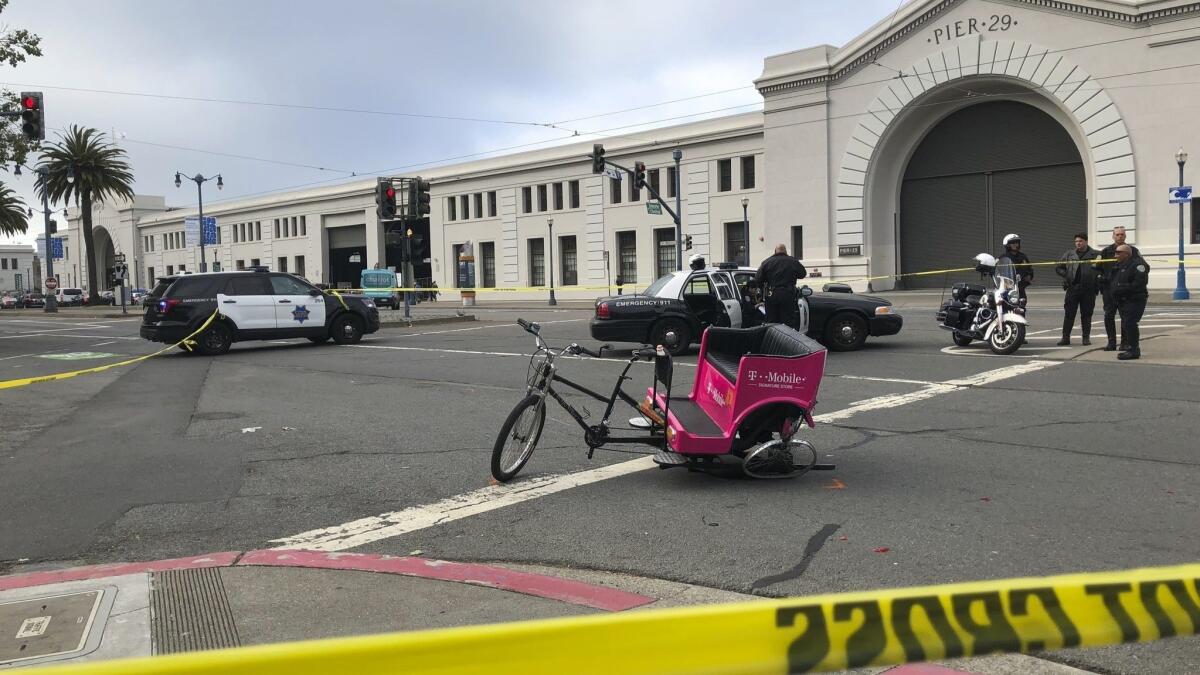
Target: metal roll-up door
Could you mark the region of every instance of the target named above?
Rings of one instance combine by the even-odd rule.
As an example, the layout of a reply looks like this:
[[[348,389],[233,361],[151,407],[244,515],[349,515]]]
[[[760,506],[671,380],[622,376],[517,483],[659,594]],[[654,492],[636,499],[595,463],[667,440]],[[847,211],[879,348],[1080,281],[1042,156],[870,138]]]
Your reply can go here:
[[[977,253],[987,249],[986,232],[986,176],[977,174],[923,179],[906,182],[902,195],[901,212],[905,215],[902,227],[901,250],[904,273],[966,267]],[[941,288],[945,283],[978,278],[977,274],[940,275],[901,277],[905,288]]]
[[[994,173],[991,181],[993,226],[998,239],[1011,232],[1022,236],[1022,250],[1032,262],[1053,261],[1072,248],[1074,235],[1079,232],[1087,232],[1087,205],[1085,197],[1085,175],[1081,164],[1061,165]],[[1033,267],[1036,286],[1057,287],[1058,278],[1054,273],[1052,265],[1037,265]]]
[[[977,104],[952,113],[934,127],[918,147],[907,166],[901,192],[899,244],[901,273],[968,267],[978,252],[1001,253],[1001,237],[1010,232],[1021,234],[1024,252],[1035,260],[1053,260],[1070,247],[1073,233],[1086,229],[1086,183],[1078,150],[1066,130],[1044,111],[1013,100]],[[978,278],[972,273],[945,276],[937,275],[901,278],[902,288],[940,288],[955,281]]]

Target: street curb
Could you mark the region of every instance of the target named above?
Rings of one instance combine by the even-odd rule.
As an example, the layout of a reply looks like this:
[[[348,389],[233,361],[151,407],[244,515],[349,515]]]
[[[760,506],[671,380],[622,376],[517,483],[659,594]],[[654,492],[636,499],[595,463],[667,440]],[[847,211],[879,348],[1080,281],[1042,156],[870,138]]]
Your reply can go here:
[[[430,325],[445,324],[467,322],[472,322],[477,320],[476,316],[471,314],[461,316],[421,318],[402,319],[391,321],[384,321],[381,317],[380,329],[404,328],[411,327],[415,325]]]
[[[611,612],[628,610],[656,602],[656,598],[599,585],[552,576],[513,570],[490,565],[444,561],[417,557],[278,549],[241,552],[224,552],[192,557],[133,563],[118,563],[36,572],[0,577],[0,591],[20,589],[68,582],[173,570],[221,567],[280,567],[369,572],[468,584],[518,593]]]

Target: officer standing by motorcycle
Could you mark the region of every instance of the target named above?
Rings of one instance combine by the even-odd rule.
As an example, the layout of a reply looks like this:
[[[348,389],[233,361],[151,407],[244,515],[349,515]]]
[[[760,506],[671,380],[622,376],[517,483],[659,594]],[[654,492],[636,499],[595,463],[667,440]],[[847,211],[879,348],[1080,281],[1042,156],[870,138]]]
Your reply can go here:
[[[1070,337],[1076,313],[1081,316],[1082,345],[1090,345],[1090,335],[1092,319],[1098,287],[1098,272],[1090,261],[1100,259],[1100,254],[1089,246],[1086,233],[1082,232],[1075,235],[1074,241],[1075,247],[1060,258],[1060,263],[1055,268],[1056,273],[1063,278],[1063,287],[1065,292],[1063,332],[1062,338],[1057,344],[1061,346],[1071,345]]]
[[[1127,351],[1126,335],[1123,328],[1119,348],[1116,338],[1116,317],[1118,309],[1117,303],[1112,294],[1112,278],[1115,274],[1117,263],[1112,261],[1116,258],[1116,248],[1126,243],[1126,231],[1124,227],[1118,226],[1112,230],[1113,243],[1101,250],[1101,260],[1111,261],[1097,264],[1100,274],[1099,280],[1103,301],[1104,322],[1107,339],[1107,344],[1103,351]],[[1130,245],[1132,256],[1141,257],[1137,247]]]
[[[1026,288],[1032,283],[1034,276],[1034,270],[1027,255],[1021,252],[1021,240],[1018,234],[1013,233],[1005,236],[1002,242],[1005,250],[1001,257],[1007,257],[1015,267],[1017,277],[1013,280],[1017,283],[1020,300],[1024,306],[1027,301]]]
[[[798,331],[799,325],[799,312],[798,308],[799,294],[796,284],[798,280],[805,278],[807,274],[805,267],[799,260],[788,255],[785,244],[778,244],[773,255],[763,261],[758,270],[756,280],[760,287],[765,290],[767,296],[765,301],[767,313],[766,323],[782,323]]]
[[[1128,348],[1117,356],[1119,360],[1130,360],[1140,358],[1140,334],[1138,324],[1144,312],[1148,298],[1147,290],[1149,266],[1143,258],[1133,252],[1132,247],[1126,243],[1116,247],[1115,254],[1118,260],[1111,282],[1111,292],[1117,304],[1122,324],[1122,334]]]

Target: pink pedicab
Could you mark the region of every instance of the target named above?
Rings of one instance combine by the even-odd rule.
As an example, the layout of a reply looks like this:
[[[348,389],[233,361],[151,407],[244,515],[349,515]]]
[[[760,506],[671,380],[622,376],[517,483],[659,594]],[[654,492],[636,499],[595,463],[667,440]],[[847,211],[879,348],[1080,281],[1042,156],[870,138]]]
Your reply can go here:
[[[662,468],[681,466],[694,470],[739,464],[746,475],[756,478],[796,477],[812,470],[833,470],[833,465],[820,463],[814,446],[796,436],[803,425],[814,426],[812,414],[823,373],[826,353],[821,345],[789,327],[774,324],[747,329],[709,328],[702,338],[696,377],[688,396],[672,396],[674,367],[670,354],[661,346],[633,350],[609,397],[559,375],[557,357],[585,355],[599,358],[612,347],[605,345],[595,352],[574,343],[562,348],[552,348],[541,338],[539,324],[518,320],[519,325],[534,336],[538,347],[530,361],[526,394],[506,419],[495,442],[491,464],[492,474],[501,483],[512,479],[530,459],[543,431],[548,398],[558,402],[583,430],[590,459],[595,450],[607,445],[634,444],[658,446],[653,459]],[[622,387],[632,366],[641,359],[654,362],[654,380],[643,401],[634,400]],[[594,423],[561,395],[555,386],[560,384],[606,405],[602,418]],[[618,429],[609,423],[618,399],[636,408],[642,415],[630,420],[630,429]]]

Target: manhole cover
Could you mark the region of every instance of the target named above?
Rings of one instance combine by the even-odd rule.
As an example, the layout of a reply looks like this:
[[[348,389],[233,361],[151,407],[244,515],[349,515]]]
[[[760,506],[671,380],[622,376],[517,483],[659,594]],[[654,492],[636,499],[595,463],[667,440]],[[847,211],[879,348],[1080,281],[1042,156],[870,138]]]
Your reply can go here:
[[[86,645],[104,596],[104,590],[90,591],[0,603],[0,666],[23,662],[28,660],[67,655],[82,651]]]

